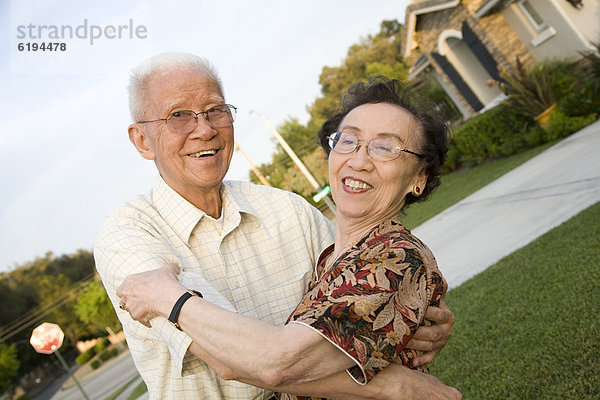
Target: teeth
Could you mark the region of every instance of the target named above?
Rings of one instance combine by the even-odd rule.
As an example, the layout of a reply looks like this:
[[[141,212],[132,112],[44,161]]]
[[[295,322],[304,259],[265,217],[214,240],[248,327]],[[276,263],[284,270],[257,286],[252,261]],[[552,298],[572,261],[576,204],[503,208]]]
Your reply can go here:
[[[189,156],[197,158],[200,157],[208,155],[212,155],[216,154],[216,150],[205,150],[207,151],[202,151],[194,153],[189,154]]]
[[[373,187],[363,182],[356,181],[351,179],[345,179],[344,184],[350,188],[353,189],[369,189]]]

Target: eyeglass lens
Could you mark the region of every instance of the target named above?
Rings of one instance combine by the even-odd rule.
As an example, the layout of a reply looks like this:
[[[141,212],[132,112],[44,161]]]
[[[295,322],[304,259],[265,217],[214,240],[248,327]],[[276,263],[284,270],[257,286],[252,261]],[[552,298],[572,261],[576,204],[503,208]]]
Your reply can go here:
[[[384,138],[376,138],[369,141],[367,145],[368,154],[374,159],[383,161],[397,158],[402,149],[394,139]],[[350,133],[342,132],[335,132],[329,136],[329,146],[334,151],[343,154],[351,153],[357,148],[360,141],[356,136]]]
[[[229,126],[233,123],[235,116],[235,107],[228,105],[220,105],[211,108],[207,111],[196,113],[192,111],[188,110],[177,111],[170,114],[167,118],[167,124],[170,129],[178,133],[188,133],[195,129],[197,123],[197,119],[201,117],[205,118],[213,127],[217,128]]]

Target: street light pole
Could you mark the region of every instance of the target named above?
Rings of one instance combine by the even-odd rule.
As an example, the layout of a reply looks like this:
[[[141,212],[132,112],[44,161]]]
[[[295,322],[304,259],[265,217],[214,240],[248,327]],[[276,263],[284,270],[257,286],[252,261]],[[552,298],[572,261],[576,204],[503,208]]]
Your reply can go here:
[[[317,193],[323,189],[319,184],[306,167],[279,133],[276,129],[264,115],[260,113],[258,113],[263,121],[278,141],[279,143],[300,170],[309,181]],[[328,196],[324,196],[324,200],[335,216],[336,209],[334,204]],[[254,112],[251,109],[249,113]]]
[[[266,186],[271,186],[270,184],[265,177],[260,171],[254,164],[249,157],[244,151],[241,147],[237,141],[236,141],[234,145],[234,151],[239,151],[246,160],[250,166],[252,170],[257,176],[262,183]]]

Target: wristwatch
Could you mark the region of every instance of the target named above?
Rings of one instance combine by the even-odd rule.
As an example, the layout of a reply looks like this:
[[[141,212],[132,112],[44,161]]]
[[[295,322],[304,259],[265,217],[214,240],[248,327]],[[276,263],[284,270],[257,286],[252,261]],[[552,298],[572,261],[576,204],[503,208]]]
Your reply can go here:
[[[176,328],[180,330],[181,329],[177,321],[182,307],[187,300],[193,296],[197,296],[203,298],[202,294],[198,291],[188,289],[185,293],[184,292],[176,302],[167,320]]]

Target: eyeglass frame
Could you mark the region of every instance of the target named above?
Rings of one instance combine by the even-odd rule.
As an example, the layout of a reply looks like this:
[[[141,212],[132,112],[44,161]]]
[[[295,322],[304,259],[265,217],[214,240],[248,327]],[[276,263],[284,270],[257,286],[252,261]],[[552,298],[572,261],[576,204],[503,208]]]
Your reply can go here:
[[[204,115],[203,119],[211,123],[209,118],[208,113],[215,108],[221,106],[226,106],[229,108],[232,119],[231,124],[235,121],[235,117],[237,113],[237,107],[230,104],[223,103],[212,107],[207,110],[199,112],[196,112],[192,110],[180,110],[169,113],[166,118],[161,118],[153,120],[142,121],[138,121],[134,122],[140,124],[145,123],[149,123],[161,121],[165,121],[168,128],[168,121],[172,115],[177,112],[181,112],[188,111],[196,115],[194,117],[196,124],[193,129],[186,133],[192,132],[196,127],[198,123],[198,117],[201,113]],[[228,125],[222,126],[224,127]],[[233,112],[230,111],[233,110]]]
[[[358,138],[355,134],[347,132],[338,131],[332,133],[327,136],[329,146],[331,150],[339,154],[349,154],[359,150],[362,145],[359,144],[362,142],[366,142],[367,148],[367,153],[372,159],[378,160],[371,155],[369,150],[369,146],[372,141],[381,138],[374,138],[367,141]],[[345,153],[334,150],[335,146],[332,147],[330,143],[333,141],[332,136],[337,134],[345,134],[354,136],[357,140],[356,147],[350,151]],[[421,159],[425,159],[426,156],[404,148],[397,143],[396,143],[400,151],[414,155]],[[397,153],[396,157],[379,161],[392,161],[398,158],[401,153]],[[395,142],[397,141],[391,140]]]

